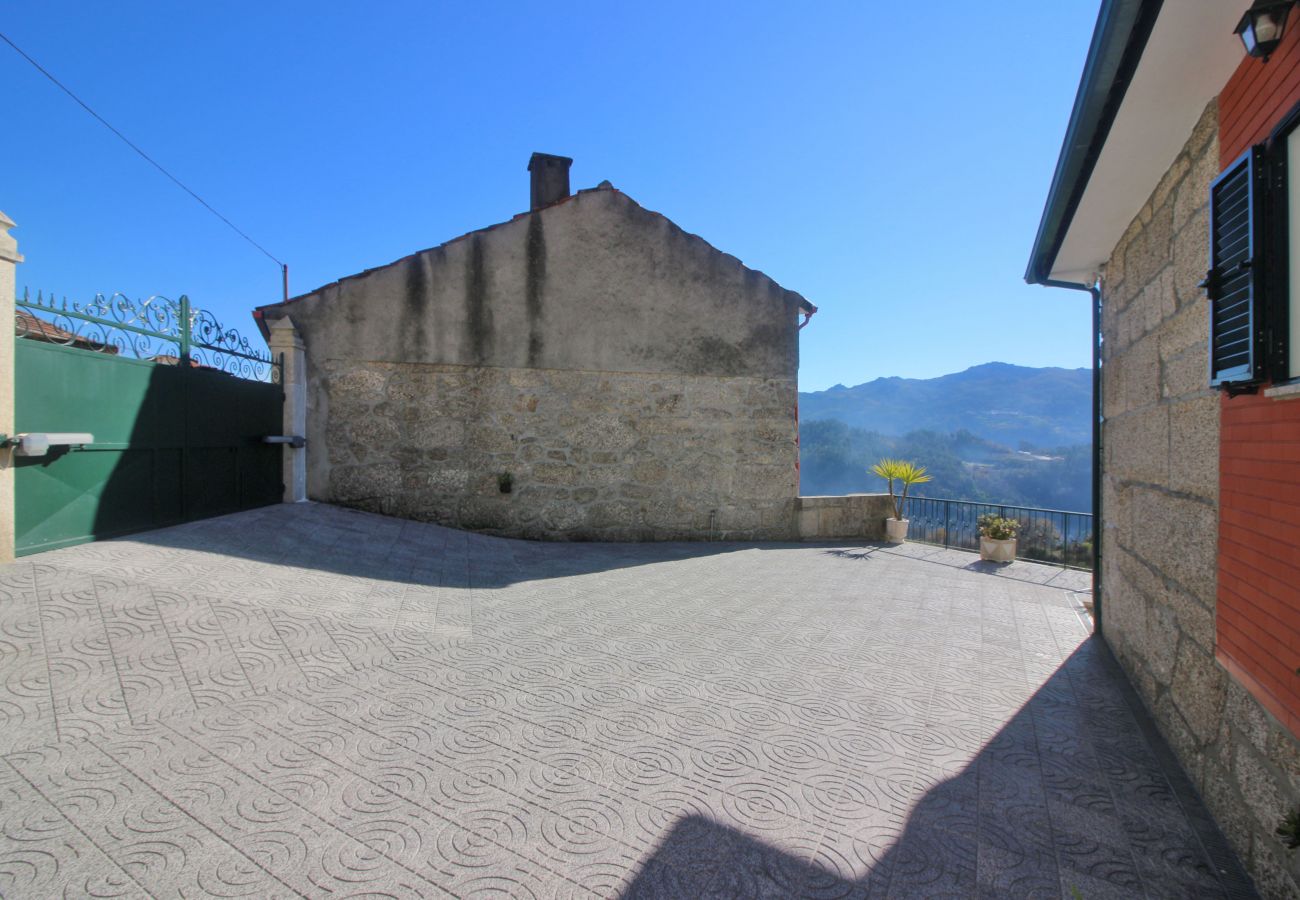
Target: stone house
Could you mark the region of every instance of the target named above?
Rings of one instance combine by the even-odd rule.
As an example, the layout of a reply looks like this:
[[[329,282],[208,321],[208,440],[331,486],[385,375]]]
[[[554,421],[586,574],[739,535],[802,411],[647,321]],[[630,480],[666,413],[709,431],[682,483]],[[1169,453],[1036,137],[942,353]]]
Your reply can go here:
[[[1266,897],[1300,897],[1300,855],[1277,830],[1300,811],[1300,380],[1300,239],[1300,179],[1287,175],[1292,151],[1300,151],[1300,28],[1293,20],[1268,61],[1248,55],[1234,31],[1248,4],[1104,0],[1027,274],[1029,282],[1090,291],[1099,357],[1100,557],[1097,604],[1099,631],[1125,670],[1178,758]],[[1254,11],[1274,16],[1292,3],[1255,4]]]
[[[527,213],[254,312],[265,335],[289,322],[305,346],[307,493],[312,499],[505,535],[566,539],[790,538],[798,528],[796,404],[799,330],[816,310],[807,300],[639,204],[607,182],[570,195],[568,158],[534,153],[529,163],[531,208]]]

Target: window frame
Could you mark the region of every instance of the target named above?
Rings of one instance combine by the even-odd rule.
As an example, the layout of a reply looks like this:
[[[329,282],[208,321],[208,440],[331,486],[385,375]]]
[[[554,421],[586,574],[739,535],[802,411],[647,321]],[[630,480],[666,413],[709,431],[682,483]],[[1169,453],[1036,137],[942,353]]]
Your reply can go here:
[[[1268,262],[1264,275],[1264,312],[1266,316],[1266,336],[1265,359],[1273,385],[1300,384],[1300,371],[1292,374],[1292,354],[1290,344],[1290,329],[1292,316],[1298,314],[1294,309],[1300,302],[1300,296],[1291,297],[1290,221],[1288,140],[1300,127],[1300,103],[1296,103],[1274,126],[1264,144],[1265,190],[1264,244]]]

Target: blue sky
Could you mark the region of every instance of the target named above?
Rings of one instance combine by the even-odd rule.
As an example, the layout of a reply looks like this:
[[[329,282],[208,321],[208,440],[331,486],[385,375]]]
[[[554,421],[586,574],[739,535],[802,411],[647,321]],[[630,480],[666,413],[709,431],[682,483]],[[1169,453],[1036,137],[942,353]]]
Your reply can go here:
[[[885,376],[930,377],[988,361],[1075,367],[1090,365],[1087,295],[1024,285],[1022,275],[1062,137],[1097,10],[1097,0],[885,3],[429,3],[73,3],[8,4],[0,28],[96,110],[288,265],[295,294],[509,217],[528,208],[526,161],[533,150],[572,156],[574,189],[605,180],[816,303],[822,310],[801,336],[801,389],[812,390]],[[80,299],[100,291],[189,297],[239,329],[253,332],[249,308],[279,299],[279,269],[144,162],[9,49],[0,44],[0,82],[6,86],[6,140],[0,152],[0,208],[19,224],[19,285]]]

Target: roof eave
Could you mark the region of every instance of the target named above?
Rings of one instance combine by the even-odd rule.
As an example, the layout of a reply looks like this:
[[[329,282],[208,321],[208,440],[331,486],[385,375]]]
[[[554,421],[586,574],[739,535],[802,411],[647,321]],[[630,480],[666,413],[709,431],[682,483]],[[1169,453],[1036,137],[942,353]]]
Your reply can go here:
[[[1052,281],[1051,274],[1058,254],[1160,12],[1163,0],[1103,0],[1064,140],[1025,275],[1027,283],[1045,285]]]

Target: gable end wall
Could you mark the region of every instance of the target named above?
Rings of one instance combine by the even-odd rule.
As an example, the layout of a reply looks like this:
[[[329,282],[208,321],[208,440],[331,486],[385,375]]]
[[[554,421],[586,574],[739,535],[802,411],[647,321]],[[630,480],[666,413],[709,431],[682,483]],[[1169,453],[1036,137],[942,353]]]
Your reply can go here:
[[[308,497],[361,509],[504,535],[563,540],[786,539],[796,536],[798,312],[802,298],[612,189],[596,189],[314,292],[298,300],[263,308],[266,319],[291,318],[306,347],[308,426]],[[503,493],[498,480],[508,475],[513,489]]]

